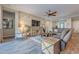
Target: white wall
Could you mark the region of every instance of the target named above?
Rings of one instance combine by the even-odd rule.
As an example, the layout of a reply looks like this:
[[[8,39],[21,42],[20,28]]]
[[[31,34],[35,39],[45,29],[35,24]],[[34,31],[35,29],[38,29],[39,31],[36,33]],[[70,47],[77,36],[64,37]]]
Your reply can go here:
[[[74,16],[76,17],[72,17],[72,27],[74,31],[75,32],[79,33],[79,16]]]
[[[2,29],[2,6],[0,4],[0,29]]]
[[[65,28],[72,28],[72,23],[71,18],[67,18],[65,22]]]
[[[78,32],[79,34],[79,20],[75,20],[74,22],[73,20],[73,26],[74,32]]]
[[[25,21],[26,25],[32,26],[31,25],[31,17],[27,14],[20,12],[19,13],[19,20],[21,20]]]
[[[52,21],[46,21],[45,23],[45,27],[47,32],[52,31],[52,26],[53,28],[52,23]]]
[[[19,14],[16,10],[15,13],[15,39],[17,37],[17,33],[19,33],[18,23],[19,21]]]
[[[57,25],[57,21],[52,21],[52,26],[54,29]]]

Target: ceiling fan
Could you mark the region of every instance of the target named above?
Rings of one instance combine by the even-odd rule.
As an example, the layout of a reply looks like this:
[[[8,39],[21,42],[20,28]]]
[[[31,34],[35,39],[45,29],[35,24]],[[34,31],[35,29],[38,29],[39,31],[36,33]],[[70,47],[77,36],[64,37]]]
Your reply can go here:
[[[47,10],[49,11],[45,13],[49,16],[56,16],[57,15],[57,11],[54,11],[54,12],[50,10]]]

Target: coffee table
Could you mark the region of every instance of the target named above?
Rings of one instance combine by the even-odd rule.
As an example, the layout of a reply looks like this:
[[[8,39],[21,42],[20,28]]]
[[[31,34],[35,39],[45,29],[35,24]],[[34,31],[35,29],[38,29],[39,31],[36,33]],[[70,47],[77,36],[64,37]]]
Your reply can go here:
[[[52,37],[45,37],[43,41],[42,42],[42,49],[43,53],[48,54],[56,54],[60,53],[60,40],[56,38]]]

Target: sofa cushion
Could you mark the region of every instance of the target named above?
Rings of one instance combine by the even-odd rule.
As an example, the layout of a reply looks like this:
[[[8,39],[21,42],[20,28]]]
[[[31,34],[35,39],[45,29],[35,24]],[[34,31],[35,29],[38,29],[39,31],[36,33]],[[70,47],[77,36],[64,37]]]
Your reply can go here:
[[[58,29],[54,29],[54,33],[58,33]]]
[[[61,32],[65,29],[63,28],[58,28],[58,33],[63,33]]]
[[[62,40],[61,41],[61,50],[62,50],[66,47],[66,43]]]
[[[71,36],[71,29],[63,39],[63,40],[66,44],[69,40]]]
[[[57,34],[52,36],[59,39],[61,39],[61,33],[55,33]]]
[[[62,40],[67,33],[68,33],[69,29],[64,29],[61,34],[61,38]]]

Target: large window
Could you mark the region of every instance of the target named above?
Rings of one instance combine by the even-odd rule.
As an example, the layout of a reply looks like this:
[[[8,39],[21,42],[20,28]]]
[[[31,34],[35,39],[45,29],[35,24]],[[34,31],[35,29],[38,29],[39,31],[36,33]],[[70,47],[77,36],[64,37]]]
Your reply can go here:
[[[60,24],[60,28],[64,28],[64,23],[62,21]]]
[[[59,21],[58,24],[58,28],[65,28],[65,22],[63,21]]]

